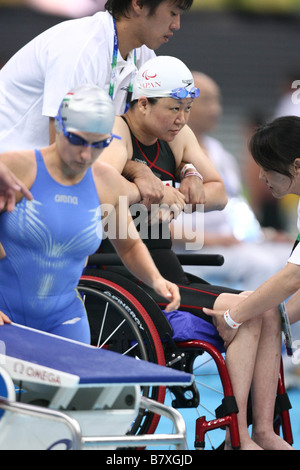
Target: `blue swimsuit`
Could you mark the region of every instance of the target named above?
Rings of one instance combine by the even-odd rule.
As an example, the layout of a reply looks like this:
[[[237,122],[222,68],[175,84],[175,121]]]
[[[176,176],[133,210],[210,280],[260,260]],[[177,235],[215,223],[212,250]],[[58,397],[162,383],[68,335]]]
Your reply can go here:
[[[23,198],[12,213],[5,212],[0,215],[0,241],[7,256],[0,261],[0,308],[13,322],[80,341],[90,343],[90,334],[85,309],[76,288],[83,269],[87,256],[95,252],[101,243],[102,233],[100,203],[90,168],[82,180],[77,185],[67,186],[58,183],[49,175],[40,151],[36,150],[37,175],[31,191],[35,200],[29,201]]]

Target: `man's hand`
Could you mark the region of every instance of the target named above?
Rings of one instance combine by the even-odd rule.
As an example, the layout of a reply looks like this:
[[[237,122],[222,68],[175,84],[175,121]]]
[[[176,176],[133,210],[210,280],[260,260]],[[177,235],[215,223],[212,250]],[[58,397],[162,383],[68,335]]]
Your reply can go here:
[[[28,189],[10,170],[4,163],[0,163],[0,210],[6,209],[9,213],[13,211],[16,203],[16,192],[20,192],[29,200],[33,199],[32,195]]]
[[[164,196],[161,200],[160,203],[152,206],[149,218],[149,223],[152,224],[159,222],[171,222],[171,220],[176,219],[183,210],[185,203],[185,198],[183,194],[179,192],[179,190],[170,186],[164,186]]]
[[[164,186],[161,180],[155,176],[151,173],[151,179],[149,176],[145,177],[141,176],[142,177],[136,177],[133,181],[139,189],[141,195],[141,199],[140,203],[142,204],[149,210],[151,209],[151,205],[160,203],[164,193]]]
[[[10,324],[11,322],[11,321],[4,313],[0,311],[0,326],[3,326],[5,324]]]
[[[161,180],[153,174],[152,170],[145,164],[133,161],[127,162],[123,171],[122,175],[130,181],[134,182],[138,188],[141,196],[141,200],[139,202],[145,206],[149,211],[151,208],[151,204],[158,204],[164,196],[164,186]]]

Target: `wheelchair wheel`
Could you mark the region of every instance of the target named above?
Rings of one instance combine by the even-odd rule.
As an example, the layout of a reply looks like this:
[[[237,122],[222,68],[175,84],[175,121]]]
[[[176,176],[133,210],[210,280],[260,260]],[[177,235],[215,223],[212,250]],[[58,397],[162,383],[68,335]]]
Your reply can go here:
[[[91,341],[92,345],[151,362],[164,366],[165,362],[163,347],[157,330],[148,312],[159,309],[153,301],[140,288],[121,276],[97,270],[88,270],[89,274],[81,277],[78,290],[83,299],[87,313],[91,332]],[[142,409],[130,429],[129,434],[140,434],[153,433],[157,427],[160,417]],[[165,387],[142,387],[143,395],[164,404],[165,394]],[[146,312],[145,302],[147,306]]]

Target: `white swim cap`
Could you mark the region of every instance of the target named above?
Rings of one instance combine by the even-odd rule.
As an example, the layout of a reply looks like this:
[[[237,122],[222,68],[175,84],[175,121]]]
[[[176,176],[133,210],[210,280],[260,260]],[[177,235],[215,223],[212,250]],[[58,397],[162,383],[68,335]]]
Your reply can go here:
[[[66,131],[78,131],[92,133],[111,134],[115,118],[115,112],[113,102],[107,93],[102,89],[93,85],[83,85],[73,89],[64,97],[57,116],[56,117],[56,129],[61,132],[63,125]]]
[[[143,64],[136,75],[133,86],[133,100],[140,98],[141,96],[157,98],[162,97],[172,97],[178,99],[183,99],[189,96],[195,99],[200,93],[199,89],[194,87],[194,80],[191,72],[183,62],[175,57],[167,56],[157,56]]]

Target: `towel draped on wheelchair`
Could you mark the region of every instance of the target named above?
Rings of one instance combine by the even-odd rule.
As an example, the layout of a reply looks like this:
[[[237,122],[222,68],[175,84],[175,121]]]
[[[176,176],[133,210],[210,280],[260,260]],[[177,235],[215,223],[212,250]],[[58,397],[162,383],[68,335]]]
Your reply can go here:
[[[175,310],[169,313],[164,311],[165,315],[172,327],[173,331],[173,335],[172,337],[174,341],[179,341],[200,340],[208,342],[217,348],[221,353],[225,353],[224,343],[217,330],[214,325],[201,318],[194,315],[186,311]]]

